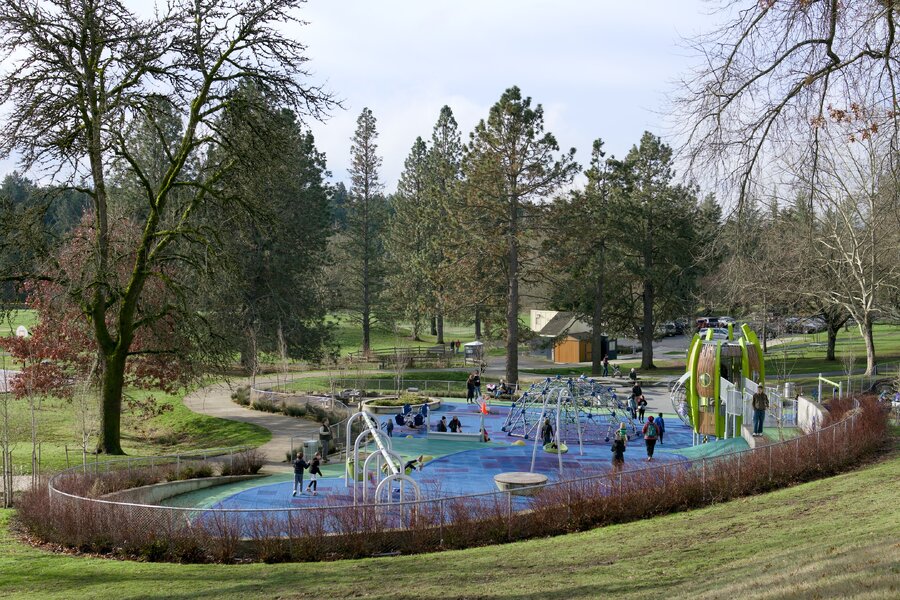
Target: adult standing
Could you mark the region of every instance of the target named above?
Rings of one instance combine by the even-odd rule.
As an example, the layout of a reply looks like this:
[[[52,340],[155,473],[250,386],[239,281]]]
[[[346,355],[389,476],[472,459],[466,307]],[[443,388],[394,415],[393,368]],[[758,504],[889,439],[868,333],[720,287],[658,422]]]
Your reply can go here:
[[[330,452],[332,433],[328,419],[324,419],[319,430],[319,439],[321,447],[321,452],[322,462],[326,464],[328,463],[328,455]]]
[[[386,422],[385,427],[387,434],[388,438],[392,438],[392,434],[394,429],[394,424],[393,419],[388,419]]]
[[[609,360],[608,355],[604,355],[603,359],[602,360],[602,367],[603,365],[602,376],[604,377],[608,377],[609,371]]]
[[[647,456],[647,461],[649,462],[653,459],[654,448],[658,438],[658,428],[654,422],[654,416],[649,416],[647,421],[642,430],[646,446]]]
[[[637,418],[637,410],[640,402],[643,398],[643,394],[641,385],[639,383],[635,382],[632,388],[630,400],[629,405],[633,419]]]
[[[303,489],[303,471],[310,466],[304,459],[303,451],[298,451],[295,456],[295,459],[292,464],[294,471],[294,483],[292,496],[297,496],[298,485],[301,493]]]
[[[663,413],[659,413],[655,421],[656,426],[657,424],[658,436],[659,444],[662,445],[664,436],[665,428],[665,424],[663,416]]]
[[[475,373],[474,371],[473,383],[475,390],[475,400],[480,399],[482,395],[481,390],[481,383],[480,374],[477,370]]]
[[[468,377],[466,382],[467,388],[467,404],[474,402],[474,397],[475,389],[474,380],[476,375],[473,371]]]
[[[647,406],[647,402],[642,393],[637,401],[638,409],[638,417],[640,422],[644,423],[645,410]]]
[[[764,423],[766,411],[769,406],[769,400],[762,382],[758,386],[758,390],[752,397],[752,406],[754,411],[753,416],[753,437],[761,437],[763,433]]]

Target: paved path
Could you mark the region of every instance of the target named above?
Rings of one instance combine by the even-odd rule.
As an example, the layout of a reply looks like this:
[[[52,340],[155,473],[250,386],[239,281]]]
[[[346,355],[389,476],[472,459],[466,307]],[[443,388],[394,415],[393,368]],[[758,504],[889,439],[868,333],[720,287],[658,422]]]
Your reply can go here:
[[[265,471],[290,471],[291,467],[285,460],[285,455],[291,448],[291,438],[304,439],[318,439],[319,424],[312,421],[249,409],[241,406],[232,401],[231,396],[233,390],[242,385],[246,385],[248,381],[240,380],[215,384],[196,391],[185,397],[184,404],[192,411],[209,416],[259,425],[272,432],[272,439],[258,449],[266,457]],[[257,385],[267,385],[275,382],[274,378],[270,380],[257,377]]]

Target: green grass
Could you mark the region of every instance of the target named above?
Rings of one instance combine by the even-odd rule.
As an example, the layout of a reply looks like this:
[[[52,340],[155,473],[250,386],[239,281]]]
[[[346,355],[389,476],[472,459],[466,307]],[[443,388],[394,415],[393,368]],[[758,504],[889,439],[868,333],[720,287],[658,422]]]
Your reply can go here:
[[[370,332],[370,345],[373,350],[385,349],[396,347],[430,347],[436,345],[437,337],[430,335],[428,326],[424,327],[420,334],[421,341],[413,341],[411,324],[405,323],[399,323],[397,330],[375,323]],[[362,326],[347,313],[339,313],[330,316],[328,320],[334,324],[334,340],[339,349],[341,356],[360,350],[362,345]],[[444,329],[444,341],[448,343],[452,340],[458,340],[464,343],[474,340],[474,326],[466,326],[445,322]]]
[[[156,392],[129,389],[128,393],[137,398],[153,397],[162,406],[171,406],[170,410],[147,420],[126,410],[123,414],[122,447],[127,454],[139,456],[160,455],[209,448],[242,445],[259,446],[270,440],[272,435],[268,430],[256,425],[221,419],[198,414],[185,407],[179,395],[175,396]],[[78,464],[81,460],[80,431],[76,427],[76,414],[71,401],[45,397],[37,416],[40,445],[41,469],[45,471],[61,469],[67,467],[66,446],[69,452],[68,465]],[[13,450],[13,465],[16,473],[26,474],[31,472],[30,414],[26,400],[15,400],[10,404],[13,423],[19,423],[17,442]],[[103,460],[117,457],[91,456],[91,460]]]
[[[558,537],[444,553],[310,564],[180,565],[118,561],[51,553],[24,545],[7,532],[11,511],[0,511],[0,596],[14,598],[169,598],[356,598],[395,600],[461,598],[535,600],[614,598],[896,598],[900,592],[900,454],[895,450],[891,456],[855,472],[693,511]]]
[[[37,324],[38,316],[36,311],[28,309],[12,310],[5,314],[0,312],[0,336],[4,336],[14,335],[16,329],[21,325],[23,325],[30,330]]]

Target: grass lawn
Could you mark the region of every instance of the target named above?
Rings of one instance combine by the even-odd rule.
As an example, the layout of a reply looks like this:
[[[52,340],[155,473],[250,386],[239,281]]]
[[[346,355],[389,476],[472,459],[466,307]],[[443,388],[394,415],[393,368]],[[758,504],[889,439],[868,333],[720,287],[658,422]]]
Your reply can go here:
[[[272,438],[269,431],[256,425],[225,420],[194,413],[184,406],[180,396],[129,389],[128,394],[141,399],[151,396],[162,406],[172,406],[171,410],[147,419],[126,410],[123,416],[122,447],[127,454],[140,456],[168,454],[199,449],[243,445],[259,446]],[[69,451],[69,464],[81,463],[80,432],[76,427],[76,414],[71,401],[45,398],[37,417],[42,471],[66,468],[66,446]],[[13,464],[16,474],[31,473],[30,414],[26,400],[16,400],[11,402],[14,423],[19,423],[17,442],[13,450]],[[117,458],[100,455],[97,459]]]
[[[431,335],[427,324],[420,333],[421,341],[413,341],[411,324],[405,323],[399,324],[397,330],[375,323],[370,332],[370,343],[373,350],[397,347],[431,347],[437,343],[437,337]],[[328,320],[334,324],[334,340],[340,351],[341,356],[361,349],[362,341],[362,328],[360,323],[356,321],[347,313],[339,313],[330,316]],[[445,342],[449,343],[452,340],[458,340],[464,343],[474,340],[474,326],[459,325],[445,322],[444,329]]]
[[[141,563],[53,554],[24,545],[7,533],[10,511],[0,511],[0,596],[14,598],[167,598],[364,598],[392,600],[470,598],[488,599],[667,598],[896,598],[900,593],[900,453],[896,448],[890,456],[856,471],[763,495],[741,499],[698,510],[552,538],[452,552],[312,564],[186,565]]]
[[[23,325],[28,329],[32,329],[38,320],[36,311],[27,309],[21,310],[13,310],[6,314],[0,313],[0,336],[6,336],[13,335],[18,326]]]

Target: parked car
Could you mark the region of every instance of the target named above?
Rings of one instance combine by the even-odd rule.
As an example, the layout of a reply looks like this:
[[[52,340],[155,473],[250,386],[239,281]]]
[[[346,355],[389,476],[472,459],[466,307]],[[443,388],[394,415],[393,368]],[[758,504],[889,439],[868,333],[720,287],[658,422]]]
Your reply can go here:
[[[818,317],[812,317],[810,318],[789,318],[785,319],[785,330],[790,333],[809,334],[817,333],[827,329],[827,325],[824,320]]]
[[[728,338],[728,330],[725,328],[715,327],[717,328],[712,328],[713,333],[712,335],[712,339],[727,340]],[[704,328],[699,331],[700,339],[705,339],[707,335],[708,328]]]

